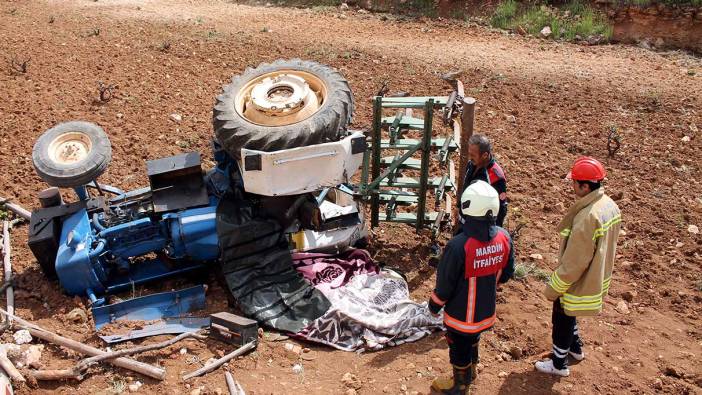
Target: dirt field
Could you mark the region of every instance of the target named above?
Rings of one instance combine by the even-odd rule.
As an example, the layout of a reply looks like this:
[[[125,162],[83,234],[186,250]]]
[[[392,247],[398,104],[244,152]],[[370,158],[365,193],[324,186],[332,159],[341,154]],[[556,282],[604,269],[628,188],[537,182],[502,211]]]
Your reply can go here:
[[[208,156],[212,105],[223,84],[246,67],[280,58],[304,57],[337,67],[350,80],[357,102],[354,127],[370,127],[371,97],[387,78],[391,88],[416,94],[447,94],[450,89],[438,76],[447,71],[462,70],[467,92],[478,99],[476,129],[493,137],[496,153],[508,175],[511,204],[507,228],[526,222],[516,245],[518,261],[553,270],[558,243],[556,225],[574,197],[562,179],[570,162],[580,154],[594,155],[606,162],[609,176],[605,187],[623,209],[624,224],[609,298],[601,316],[580,321],[588,359],[573,367],[570,378],[558,379],[535,373],[532,363],[550,350],[550,305],[541,295],[543,284],[536,278],[510,282],[502,290],[495,330],[482,338],[482,373],[473,389],[476,394],[551,393],[702,393],[702,236],[688,231],[689,224],[702,227],[702,63],[681,53],[658,53],[627,46],[588,47],[517,37],[448,21],[401,22],[381,15],[242,6],[222,1],[172,0],[136,1],[122,0],[0,1],[0,52],[4,60],[0,67],[0,192],[31,209],[39,204],[33,196],[45,186],[34,173],[31,161],[32,142],[46,129],[62,120],[83,119],[98,123],[108,132],[113,145],[113,163],[101,181],[127,189],[147,184],[144,161],[195,149]],[[229,368],[249,393],[428,393],[432,378],[449,370],[447,347],[440,333],[418,342],[373,353],[353,354],[309,344],[313,361],[303,361],[304,374],[294,374],[283,343],[264,340],[256,352],[229,364]],[[115,368],[95,368],[82,383],[41,383],[16,389],[18,393],[111,393],[139,380],[141,393],[224,393],[227,387],[221,370],[184,384],[178,377],[215,355],[230,350],[220,343],[192,341],[137,358],[167,368],[168,378],[161,383]],[[56,283],[45,280],[26,245],[26,225],[12,233],[19,315],[73,338],[103,347],[89,323],[73,324],[65,315],[86,300],[64,296]],[[371,234],[371,251],[377,259],[406,270],[415,300],[427,300],[433,286],[433,270],[426,268],[427,242],[409,227],[384,225]],[[41,359],[45,368],[69,367],[76,356],[48,344]],[[212,278],[207,310],[226,310],[226,293]],[[607,133],[616,124],[624,144],[613,158],[607,159]],[[112,101],[98,103],[98,81],[116,86]],[[10,73],[11,59],[30,60],[26,73]],[[516,359],[504,352],[516,346],[523,351]],[[358,378],[349,386],[341,381],[347,372]],[[626,297],[628,314],[614,308]],[[173,112],[183,115],[179,124],[168,118]],[[182,287],[188,282],[181,280],[167,286]]]

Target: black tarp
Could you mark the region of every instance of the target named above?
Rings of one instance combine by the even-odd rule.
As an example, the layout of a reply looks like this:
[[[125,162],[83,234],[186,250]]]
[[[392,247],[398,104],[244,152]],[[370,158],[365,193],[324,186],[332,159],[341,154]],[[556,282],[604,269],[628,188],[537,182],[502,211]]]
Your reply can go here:
[[[265,218],[258,214],[252,203],[246,199],[238,199],[231,194],[221,200],[217,208],[217,232],[220,242],[222,271],[227,285],[244,314],[262,324],[281,330],[297,333],[328,310],[330,306],[328,299],[308,282],[293,268],[291,254],[281,226],[277,221]]]

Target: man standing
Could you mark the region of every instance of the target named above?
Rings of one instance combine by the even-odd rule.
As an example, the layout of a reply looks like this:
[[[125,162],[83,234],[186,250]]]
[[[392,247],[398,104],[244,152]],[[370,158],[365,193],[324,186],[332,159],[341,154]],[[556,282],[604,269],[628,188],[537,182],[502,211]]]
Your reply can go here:
[[[514,256],[511,239],[508,232],[495,225],[495,215],[499,209],[499,199],[497,191],[484,181],[478,180],[468,185],[461,195],[461,213],[465,216],[462,231],[451,239],[446,246],[438,266],[436,285],[429,302],[429,310],[436,315],[443,307],[450,361],[453,366],[453,378],[437,378],[432,384],[433,389],[444,394],[467,394],[471,383],[477,376],[478,348],[480,333],[492,327],[495,321],[496,290],[498,283],[504,283],[512,277],[514,270]]]
[[[503,170],[493,157],[491,150],[491,143],[487,137],[481,134],[473,134],[468,141],[468,150],[469,160],[464,177],[463,188],[465,189],[473,180],[482,180],[487,182],[499,193],[499,213],[496,214],[496,225],[502,227],[507,213],[507,206],[506,195],[507,191],[505,174]],[[462,216],[459,216],[459,221],[462,221]]]
[[[582,157],[576,160],[567,178],[572,180],[574,192],[578,199],[560,223],[558,229],[562,237],[559,255],[559,265],[552,275],[545,291],[546,297],[553,302],[552,322],[553,326],[552,337],[553,345],[552,356],[548,360],[536,362],[535,367],[538,371],[561,376],[568,376],[570,372],[567,362],[568,355],[577,360],[581,360],[585,357],[575,317],[596,315],[602,310],[603,300],[609,289],[621,219],[620,210],[614,201],[604,193],[601,183],[607,174],[604,167],[599,161],[590,157]]]

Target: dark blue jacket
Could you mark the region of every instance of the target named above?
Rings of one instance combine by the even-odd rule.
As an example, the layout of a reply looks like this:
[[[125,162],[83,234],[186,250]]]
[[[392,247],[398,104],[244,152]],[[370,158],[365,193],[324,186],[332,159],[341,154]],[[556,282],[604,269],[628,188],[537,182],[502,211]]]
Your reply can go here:
[[[497,284],[507,282],[514,274],[514,253],[511,239],[507,231],[487,221],[479,221],[467,217],[461,233],[453,237],[445,247],[437,269],[436,285],[429,302],[429,308],[435,314],[444,308],[444,323],[448,329],[460,333],[477,334],[492,327],[496,317],[495,312]]]

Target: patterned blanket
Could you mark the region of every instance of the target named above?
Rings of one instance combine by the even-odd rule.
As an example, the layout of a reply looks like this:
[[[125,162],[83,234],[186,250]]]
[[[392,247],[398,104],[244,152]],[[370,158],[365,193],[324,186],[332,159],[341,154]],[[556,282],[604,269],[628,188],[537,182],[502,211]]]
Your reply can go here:
[[[425,302],[421,304],[411,301],[406,281],[398,274],[389,270],[380,270],[365,250],[354,250],[343,255],[335,257],[323,254],[308,254],[313,256],[302,257],[298,253],[293,256],[295,267],[321,291],[331,304],[330,308],[320,317],[310,323],[296,335],[310,341],[326,344],[341,350],[354,351],[377,350],[387,346],[393,346],[417,340],[435,331],[444,329],[441,317],[432,317]]]

